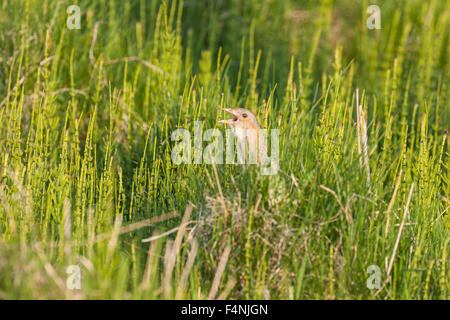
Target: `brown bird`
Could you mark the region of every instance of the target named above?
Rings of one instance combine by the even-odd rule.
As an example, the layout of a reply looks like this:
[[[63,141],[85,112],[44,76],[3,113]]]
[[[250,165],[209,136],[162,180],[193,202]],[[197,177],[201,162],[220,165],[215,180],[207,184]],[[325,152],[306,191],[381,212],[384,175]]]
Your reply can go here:
[[[256,163],[261,166],[264,163],[267,156],[267,145],[264,137],[261,133],[261,128],[255,115],[249,110],[242,108],[224,108],[221,109],[232,114],[234,118],[226,120],[220,120],[219,123],[228,124],[237,138],[238,143],[238,147],[244,148],[238,156],[241,155],[240,159],[243,164],[247,158],[247,154],[249,156],[249,163]],[[247,153],[246,142],[248,142],[248,153]]]

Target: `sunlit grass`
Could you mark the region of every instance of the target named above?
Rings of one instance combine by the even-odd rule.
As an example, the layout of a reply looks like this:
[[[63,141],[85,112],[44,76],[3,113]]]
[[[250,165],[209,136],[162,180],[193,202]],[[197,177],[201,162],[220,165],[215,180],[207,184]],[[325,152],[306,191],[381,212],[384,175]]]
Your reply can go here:
[[[82,13],[81,30],[66,28],[68,1],[0,0],[0,298],[146,299],[448,299],[450,189],[448,159],[450,19],[450,3],[443,1],[377,1],[381,9],[382,30],[366,29],[367,2],[339,1],[228,1],[218,2],[192,1],[77,1]],[[198,164],[176,166],[171,160],[171,132],[180,126],[194,132],[194,121],[202,120],[204,129],[213,128],[223,116],[220,107],[242,107],[254,111],[263,127],[280,129],[280,173],[263,177],[257,167]],[[79,265],[82,272],[81,290],[68,290],[66,269],[71,265]],[[381,289],[367,289],[368,267],[375,264],[381,269]]]

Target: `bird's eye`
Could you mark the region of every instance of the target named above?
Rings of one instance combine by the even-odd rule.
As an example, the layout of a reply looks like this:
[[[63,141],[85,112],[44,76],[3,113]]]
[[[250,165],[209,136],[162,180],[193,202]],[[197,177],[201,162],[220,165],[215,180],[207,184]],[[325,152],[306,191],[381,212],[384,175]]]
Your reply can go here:
[[[242,116],[243,118],[247,118],[248,115],[245,113],[243,113]]]

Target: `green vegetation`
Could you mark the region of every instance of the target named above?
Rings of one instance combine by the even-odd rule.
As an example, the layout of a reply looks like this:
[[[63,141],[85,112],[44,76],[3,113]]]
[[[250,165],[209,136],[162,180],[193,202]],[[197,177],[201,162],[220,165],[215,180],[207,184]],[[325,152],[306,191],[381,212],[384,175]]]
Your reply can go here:
[[[338,0],[258,0],[112,1],[0,0],[0,298],[62,299],[203,299],[208,298],[249,299],[449,299],[450,199],[448,133],[450,118],[450,2],[434,0],[362,1]],[[177,166],[171,162],[171,133],[179,126],[193,131],[195,120],[202,120],[204,129],[219,127],[216,121],[229,117],[218,110],[222,107],[244,107],[256,113],[263,127],[280,129],[280,173],[263,177],[255,166],[194,164]],[[366,8],[377,3],[381,9],[381,30],[366,28]],[[81,267],[81,290],[66,289],[67,269],[71,264]],[[75,4],[81,8],[81,29],[67,29],[67,6]],[[370,265],[380,266],[381,288],[370,290],[366,284]]]

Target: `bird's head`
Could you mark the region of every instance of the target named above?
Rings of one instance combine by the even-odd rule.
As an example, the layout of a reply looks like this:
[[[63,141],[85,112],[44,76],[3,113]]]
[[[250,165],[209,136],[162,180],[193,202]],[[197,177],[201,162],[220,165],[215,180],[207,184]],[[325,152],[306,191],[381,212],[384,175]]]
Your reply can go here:
[[[260,129],[258,121],[255,115],[250,111],[246,109],[242,108],[223,108],[222,110],[232,114],[234,118],[226,120],[220,120],[219,123],[228,124],[231,128],[250,129]]]

